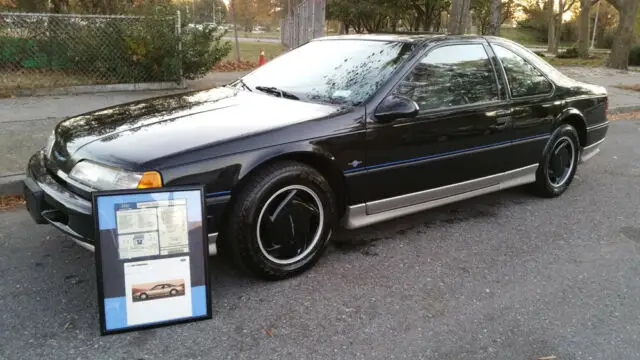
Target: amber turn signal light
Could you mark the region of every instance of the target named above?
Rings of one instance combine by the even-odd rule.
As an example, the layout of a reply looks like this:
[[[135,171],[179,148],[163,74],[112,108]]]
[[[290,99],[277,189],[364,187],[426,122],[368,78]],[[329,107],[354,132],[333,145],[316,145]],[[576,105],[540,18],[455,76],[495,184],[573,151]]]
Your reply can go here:
[[[144,172],[142,177],[138,184],[137,189],[151,188],[158,188],[163,186],[161,176],[159,172],[153,171],[147,171],[149,172]]]

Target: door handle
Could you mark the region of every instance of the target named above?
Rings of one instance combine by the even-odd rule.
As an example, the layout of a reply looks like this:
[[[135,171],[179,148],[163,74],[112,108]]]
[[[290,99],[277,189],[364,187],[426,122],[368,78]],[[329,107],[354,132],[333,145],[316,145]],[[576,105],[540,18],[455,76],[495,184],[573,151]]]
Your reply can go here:
[[[506,110],[499,110],[495,112],[497,117],[503,117],[511,115],[513,113],[513,109],[510,109]]]
[[[510,109],[506,110],[498,110],[486,112],[485,115],[488,117],[496,117],[500,118],[501,117],[505,117],[509,116],[513,113],[513,109]]]

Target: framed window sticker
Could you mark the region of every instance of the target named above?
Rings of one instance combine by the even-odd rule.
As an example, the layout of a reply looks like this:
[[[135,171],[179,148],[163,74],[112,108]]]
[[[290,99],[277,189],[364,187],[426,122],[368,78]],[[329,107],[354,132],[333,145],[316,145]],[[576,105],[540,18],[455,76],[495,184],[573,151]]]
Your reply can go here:
[[[104,335],[211,318],[210,284],[208,264],[208,245],[204,199],[204,190],[202,186],[177,187],[134,190],[100,191],[93,194],[93,213],[95,221],[95,251],[101,334]]]

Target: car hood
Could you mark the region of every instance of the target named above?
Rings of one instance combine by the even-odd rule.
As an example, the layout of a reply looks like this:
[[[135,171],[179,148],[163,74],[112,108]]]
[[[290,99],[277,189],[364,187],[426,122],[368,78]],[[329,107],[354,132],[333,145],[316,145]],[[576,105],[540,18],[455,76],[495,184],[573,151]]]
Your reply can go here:
[[[226,87],[160,97],[124,104],[76,116],[63,121],[56,127],[56,139],[52,154],[62,162],[69,164],[67,160],[84,158],[95,159],[120,166],[127,164],[131,166],[188,150],[226,141],[332,115],[342,110],[339,106],[311,103],[280,98],[269,95]]]

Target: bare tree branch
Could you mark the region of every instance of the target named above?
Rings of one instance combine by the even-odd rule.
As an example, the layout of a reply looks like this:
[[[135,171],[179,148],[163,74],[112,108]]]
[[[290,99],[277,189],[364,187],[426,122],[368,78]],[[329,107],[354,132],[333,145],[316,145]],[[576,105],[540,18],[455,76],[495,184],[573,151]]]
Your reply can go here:
[[[563,7],[562,14],[564,14],[566,12],[575,4],[576,0],[572,0],[569,4],[568,2],[568,6]],[[567,5],[566,3],[565,5]]]

